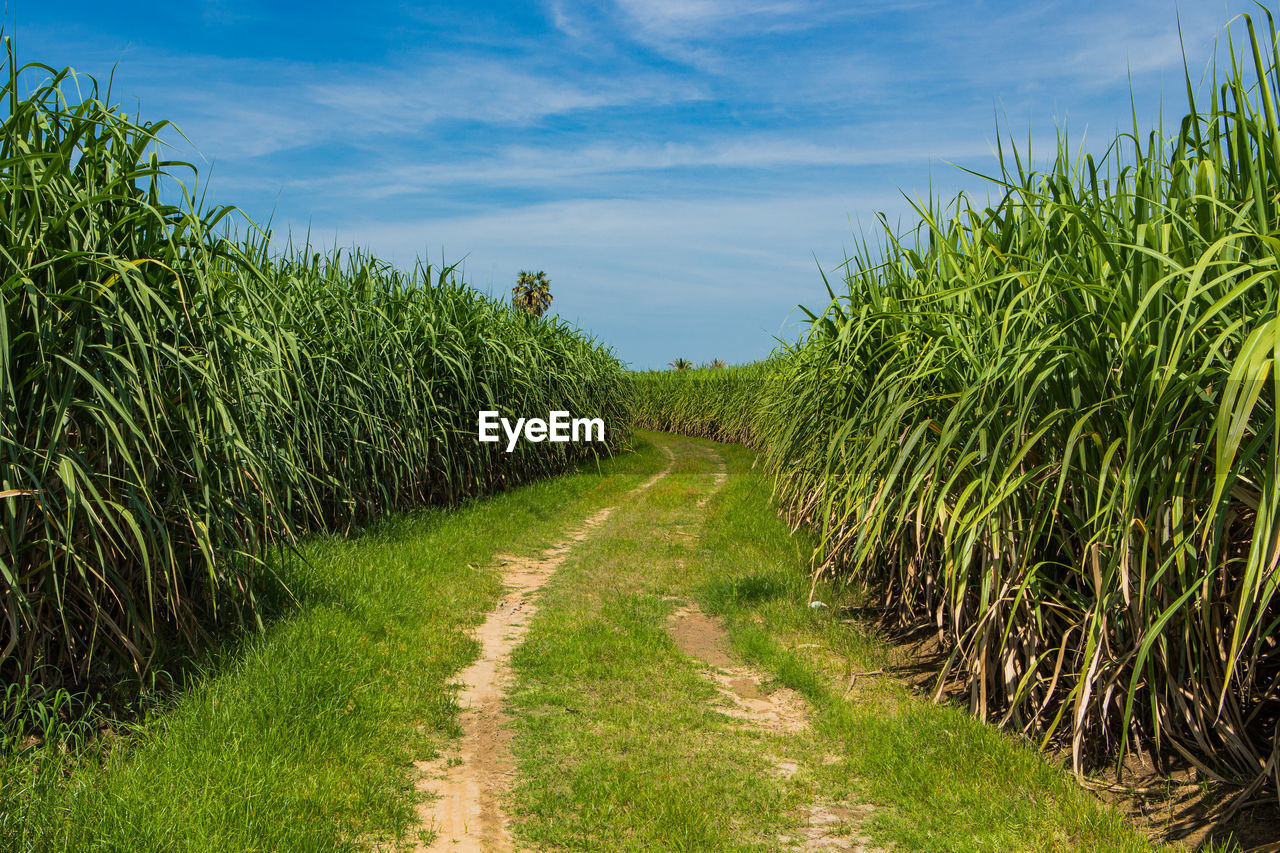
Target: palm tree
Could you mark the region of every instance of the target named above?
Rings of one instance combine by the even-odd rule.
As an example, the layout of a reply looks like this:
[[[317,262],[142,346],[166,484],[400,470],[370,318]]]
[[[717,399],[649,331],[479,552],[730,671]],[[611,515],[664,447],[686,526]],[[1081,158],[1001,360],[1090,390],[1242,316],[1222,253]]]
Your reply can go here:
[[[712,369],[721,369],[726,367],[726,363],[724,360],[716,358],[711,360],[706,366]]]
[[[518,276],[516,285],[512,290],[513,303],[527,313],[536,316],[541,316],[549,307],[553,299],[549,289],[549,279],[544,271],[534,273],[527,271],[521,271]]]
[[[668,365],[674,370],[687,370],[693,368],[693,363],[687,359],[681,358],[677,358]]]

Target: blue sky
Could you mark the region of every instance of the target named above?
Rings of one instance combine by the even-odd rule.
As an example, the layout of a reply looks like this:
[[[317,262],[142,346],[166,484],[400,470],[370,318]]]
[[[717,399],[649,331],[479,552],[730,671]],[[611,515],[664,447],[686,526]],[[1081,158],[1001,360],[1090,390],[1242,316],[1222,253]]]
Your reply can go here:
[[[405,267],[419,257],[460,262],[473,286],[505,296],[521,268],[548,272],[558,313],[602,339],[635,367],[659,367],[676,357],[752,361],[800,330],[797,303],[820,309],[826,297],[818,267],[832,271],[881,210],[893,221],[910,219],[904,197],[982,188],[950,163],[991,172],[997,118],[1017,138],[1049,145],[1063,123],[1090,148],[1102,148],[1131,120],[1130,91],[1143,128],[1156,126],[1163,97],[1167,112],[1180,112],[1184,99],[1178,21],[1197,83],[1225,23],[1252,2],[982,2],[774,0],[553,0],[525,3],[242,3],[225,0],[129,4],[9,2],[5,15],[22,59],[107,77],[115,67],[114,100],[146,119],[175,121],[195,146],[176,152],[199,162],[214,200],[326,245],[360,246]]]

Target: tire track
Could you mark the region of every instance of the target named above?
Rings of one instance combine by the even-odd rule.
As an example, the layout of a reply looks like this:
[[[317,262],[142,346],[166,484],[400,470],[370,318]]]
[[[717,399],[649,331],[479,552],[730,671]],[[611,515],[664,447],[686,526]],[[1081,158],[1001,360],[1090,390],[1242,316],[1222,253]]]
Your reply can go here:
[[[511,735],[504,718],[505,694],[511,680],[510,655],[523,639],[537,608],[534,598],[575,546],[583,541],[617,509],[617,504],[598,510],[537,558],[523,558],[501,555],[494,559],[501,565],[508,591],[474,634],[482,647],[477,660],[458,674],[461,736],[457,752],[414,764],[419,773],[418,791],[429,796],[418,807],[418,827],[435,832],[432,844],[416,846],[417,851],[451,851],[461,853],[484,851],[511,851],[515,849],[502,803],[515,768],[510,748]],[[661,448],[668,459],[665,468],[627,494],[629,498],[648,490],[671,472],[675,456],[666,445]]]
[[[681,652],[705,665],[705,674],[714,684],[722,702],[716,709],[720,713],[745,725],[783,737],[794,737],[808,731],[811,709],[804,697],[790,688],[779,686],[766,690],[765,685],[769,680],[765,674],[739,661],[732,653],[729,635],[717,619],[703,612],[695,602],[682,601],[666,622],[666,629]],[[801,808],[803,824],[795,831],[777,838],[780,848],[814,851],[840,850],[855,853],[887,853],[875,845],[858,829],[874,809],[868,805],[841,803],[818,800]],[[703,447],[700,454],[715,466],[711,489],[696,500],[695,507],[701,512],[727,481],[727,469],[723,458],[713,447]],[[774,758],[775,773],[789,779],[800,770],[800,763],[791,760]]]

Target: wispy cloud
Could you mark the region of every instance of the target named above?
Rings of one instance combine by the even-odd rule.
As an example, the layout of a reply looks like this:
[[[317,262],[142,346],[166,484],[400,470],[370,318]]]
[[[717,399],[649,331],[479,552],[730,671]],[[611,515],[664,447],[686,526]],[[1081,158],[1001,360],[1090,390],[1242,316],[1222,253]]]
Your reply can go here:
[[[827,141],[807,141],[776,133],[756,133],[690,143],[634,144],[601,141],[570,150],[550,147],[509,146],[488,157],[468,160],[391,161],[373,169],[320,174],[290,182],[294,191],[370,201],[456,190],[461,187],[508,188],[512,187],[575,188],[581,191],[641,193],[653,174],[713,170],[724,171],[725,192],[737,198],[753,185],[749,178],[735,189],[732,173],[746,171],[782,172],[799,169],[848,169],[871,166],[904,165],[919,168],[946,157],[963,162],[990,154],[991,146],[984,135],[971,127],[965,139],[938,135],[936,126],[921,125],[903,134],[904,128],[848,128],[842,133],[826,133]],[[704,187],[708,176],[704,174],[698,184]]]
[[[618,10],[624,20],[620,29],[631,34],[633,39],[676,61],[710,72],[721,71],[725,63],[725,53],[717,43],[725,38],[810,29],[818,24],[816,6],[808,0],[616,0]]]
[[[752,32],[805,29],[815,25],[815,20],[805,18],[816,11],[814,4],[803,0],[617,0],[618,7],[633,23],[652,36],[673,40],[700,39],[723,34],[730,26],[735,36]]]
[[[249,158],[334,143],[377,146],[385,139],[405,139],[449,123],[483,124],[507,128],[526,127],[557,116],[641,105],[655,106],[696,101],[707,97],[697,84],[654,72],[645,72],[620,79],[606,75],[567,78],[550,71],[529,70],[491,59],[474,59],[451,66],[405,63],[391,67],[310,65],[295,63],[228,62],[217,57],[189,56],[124,65],[116,91],[136,96],[151,110],[173,97],[175,79],[187,83],[181,97],[180,124],[201,154],[223,158]]]
[[[1087,39],[1082,37],[1079,47],[1063,60],[1063,70],[1079,78],[1100,82],[1109,82],[1124,79],[1130,74],[1144,74],[1182,68],[1184,46],[1175,21],[1149,18],[1138,21],[1128,17],[1116,16],[1096,22],[1098,26]],[[1189,63],[1199,65],[1208,60],[1207,41],[1203,32],[1197,32],[1197,36],[1189,46]]]
[[[571,81],[550,73],[527,71],[501,61],[473,60],[446,68],[429,68],[421,71],[408,67],[319,81],[306,88],[304,101],[361,123],[354,130],[409,131],[442,120],[463,120],[501,125],[527,125],[549,117],[575,112],[640,104],[659,104],[699,99],[698,87],[654,73],[635,75],[623,80],[608,76],[580,77]]]

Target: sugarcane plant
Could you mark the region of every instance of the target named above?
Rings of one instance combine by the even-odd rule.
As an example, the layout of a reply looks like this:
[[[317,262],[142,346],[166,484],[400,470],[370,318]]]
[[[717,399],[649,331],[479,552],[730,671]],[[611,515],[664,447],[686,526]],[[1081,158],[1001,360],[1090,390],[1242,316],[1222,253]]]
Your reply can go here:
[[[627,385],[633,422],[637,427],[756,446],[763,440],[757,433],[760,417],[761,402],[774,392],[772,385],[777,366],[769,362],[728,367],[709,367],[634,372],[629,375]]]
[[[1173,136],[1127,132],[1101,157],[1073,154],[1065,136],[1047,168],[1031,169],[1017,148],[1001,144],[991,203],[918,201],[919,228],[903,236],[882,221],[883,252],[864,242],[842,269],[844,284],[824,309],[810,313],[806,337],[782,349],[751,409],[754,429],[741,435],[762,449],[789,517],[821,534],[814,568],[872,589],[896,623],[932,625],[949,657],[938,688],[958,676],[974,713],[1071,750],[1076,769],[1135,750],[1187,759],[1209,777],[1237,782],[1243,804],[1265,786],[1280,792],[1280,424],[1276,411],[1280,347],[1280,126],[1276,28],[1269,16],[1264,40],[1246,15],[1247,50],[1213,79],[1204,105],[1187,78],[1188,107]],[[644,422],[696,430],[734,414],[691,395],[724,391],[655,373],[630,383]]]
[[[428,503],[446,504],[561,470],[611,445],[527,443],[508,454],[476,443],[475,414],[479,409],[563,410],[606,419],[610,441],[625,437],[622,365],[605,347],[558,320],[533,319],[469,287],[448,267],[402,271],[362,253],[272,252],[269,236],[256,230],[225,207],[201,209],[195,167],[158,157],[166,122],[142,122],[121,112],[94,80],[40,65],[17,66],[9,45],[4,75],[0,160],[0,547],[0,679],[31,684],[31,698],[63,686],[80,690],[141,681],[168,656],[198,651],[217,626],[252,626],[258,618],[257,571],[265,551],[316,530],[345,531],[380,514]]]

